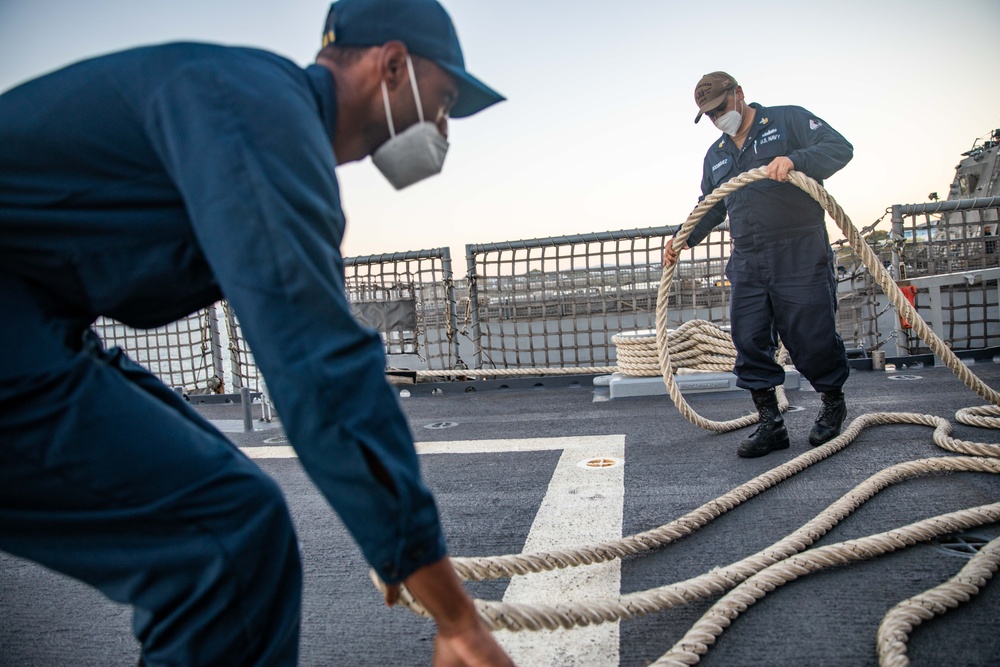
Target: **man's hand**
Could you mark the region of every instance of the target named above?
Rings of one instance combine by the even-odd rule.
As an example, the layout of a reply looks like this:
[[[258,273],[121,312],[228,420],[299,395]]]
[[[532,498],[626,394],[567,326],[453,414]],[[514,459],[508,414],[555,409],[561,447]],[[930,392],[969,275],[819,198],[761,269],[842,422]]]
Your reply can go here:
[[[768,178],[781,182],[786,182],[788,179],[788,172],[794,169],[794,164],[787,156],[779,156],[770,163],[767,168],[767,174]]]
[[[672,265],[677,261],[680,251],[688,249],[688,245],[685,243],[679,250],[675,250],[673,246],[673,238],[667,244],[664,250],[663,261],[665,265]]]
[[[434,618],[438,626],[433,663],[433,667],[515,667],[513,663],[493,637],[480,618],[473,602],[464,589],[448,557],[415,571],[405,582],[408,589]],[[386,603],[390,605],[396,602],[399,592],[399,585],[386,587]]]
[[[435,640],[432,667],[491,667],[495,666],[516,667],[483,624],[479,622],[479,629],[452,636],[446,636],[439,630]]]

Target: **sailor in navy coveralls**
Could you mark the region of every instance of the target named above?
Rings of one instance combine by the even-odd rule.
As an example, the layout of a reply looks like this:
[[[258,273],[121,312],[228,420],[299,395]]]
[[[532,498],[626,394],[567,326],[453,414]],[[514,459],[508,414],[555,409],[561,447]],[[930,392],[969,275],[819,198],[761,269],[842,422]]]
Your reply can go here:
[[[805,192],[786,182],[789,170],[800,171],[821,182],[842,168],[854,156],[851,144],[819,117],[798,106],[765,107],[745,102],[743,90],[731,76],[721,71],[705,75],[696,86],[695,101],[699,108],[696,123],[706,114],[723,132],[707,151],[703,166],[702,197],[740,173],[765,165],[770,179],[757,181],[732,193],[710,210],[693,230],[686,245],[694,246],[728,216],[733,248],[726,272],[731,285],[731,320],[733,340],[738,353],[735,368],[738,386],[750,390],[761,420],[756,431],[737,448],[740,457],[757,457],[789,446],[788,435],[773,392],[784,380],[784,371],[774,358],[779,335],[796,367],[822,396],[823,405],[808,439],[813,446],[822,444],[839,434],[846,412],[842,388],[850,372],[844,346],[836,330],[836,283],[833,259],[822,207]],[[676,262],[676,253],[669,246],[664,261]]]
[[[146,665],[294,665],[298,652],[301,570],[294,529],[281,491],[273,481],[171,390],[117,349],[106,350],[88,327],[102,314],[135,327],[158,327],[225,297],[234,306],[301,463],[344,522],[395,600],[403,580],[438,620],[437,655],[457,663],[510,664],[481,622],[448,561],[437,508],[421,477],[409,427],[386,380],[381,337],[352,319],[345,294],[341,241],[345,225],[334,166],[369,156],[399,188],[441,169],[449,119],[475,113],[504,98],[467,73],[452,21],[436,0],[340,0],[331,7],[317,64],[304,68],[269,52],[200,44],[174,44],[136,49],[82,62],[14,88],[0,100],[0,548],[91,584],[113,600],[134,606],[134,627]],[[351,656],[333,656],[328,664],[352,664]]]

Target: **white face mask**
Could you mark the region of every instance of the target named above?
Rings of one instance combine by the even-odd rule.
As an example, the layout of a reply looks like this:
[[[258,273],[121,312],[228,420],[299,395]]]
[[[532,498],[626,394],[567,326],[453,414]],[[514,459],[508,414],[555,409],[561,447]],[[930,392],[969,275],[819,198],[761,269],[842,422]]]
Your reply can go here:
[[[371,155],[373,163],[392,185],[395,189],[400,190],[423,179],[440,173],[449,146],[448,142],[434,123],[424,120],[422,107],[411,60],[407,55],[408,72],[418,111],[419,122],[397,135],[395,131],[385,81],[381,82],[383,96],[390,133],[390,138]]]
[[[720,116],[713,121],[717,128],[728,135],[733,136],[738,132],[742,122],[742,115],[739,111],[733,110]]]

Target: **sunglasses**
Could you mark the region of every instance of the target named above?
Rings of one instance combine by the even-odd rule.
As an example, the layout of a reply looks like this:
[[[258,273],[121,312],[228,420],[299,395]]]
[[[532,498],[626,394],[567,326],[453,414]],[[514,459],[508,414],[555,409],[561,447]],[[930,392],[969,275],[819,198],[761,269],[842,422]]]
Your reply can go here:
[[[717,107],[711,110],[704,112],[704,115],[713,121],[719,116],[723,114],[728,104],[728,99],[729,93],[733,93],[735,97],[735,89],[730,88],[726,92],[726,96],[722,103]]]

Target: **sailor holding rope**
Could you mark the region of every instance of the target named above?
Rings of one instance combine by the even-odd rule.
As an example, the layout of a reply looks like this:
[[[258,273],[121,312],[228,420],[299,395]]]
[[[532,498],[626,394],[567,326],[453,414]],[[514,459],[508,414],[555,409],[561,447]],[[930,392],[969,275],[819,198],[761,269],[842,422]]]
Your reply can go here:
[[[738,386],[750,391],[760,418],[756,431],[738,446],[739,457],[758,457],[789,446],[789,439],[774,391],[784,380],[784,370],[774,357],[780,336],[798,370],[822,396],[822,407],[808,438],[811,445],[818,446],[839,434],[847,412],[842,388],[850,373],[843,342],[836,330],[837,299],[833,257],[821,206],[803,191],[786,182],[793,168],[821,182],[846,165],[854,154],[850,143],[820,118],[798,106],[765,107],[746,103],[742,87],[726,72],[713,72],[702,77],[695,89],[695,101],[699,109],[695,122],[706,116],[724,133],[710,146],[703,163],[702,198],[733,177],[754,168],[766,166],[770,180],[757,181],[730,194],[707,213],[692,231],[685,247],[693,247],[729,215],[733,251],[725,271],[731,285],[731,326],[737,358],[734,370]],[[668,242],[663,261],[673,264],[679,255]]]

